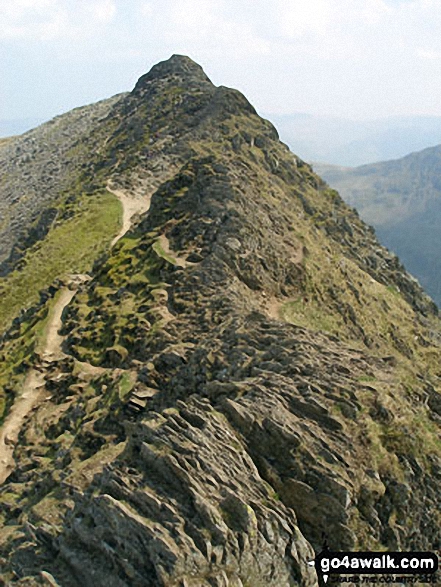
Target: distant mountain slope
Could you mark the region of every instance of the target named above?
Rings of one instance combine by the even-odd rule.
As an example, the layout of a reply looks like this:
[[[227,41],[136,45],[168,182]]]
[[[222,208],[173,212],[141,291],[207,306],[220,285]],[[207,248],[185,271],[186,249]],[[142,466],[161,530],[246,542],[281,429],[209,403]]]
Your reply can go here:
[[[60,173],[52,191],[63,195],[60,213],[45,234],[23,253],[0,283],[9,282],[27,261],[65,252],[60,243],[90,240],[97,220],[88,229],[82,212],[86,204],[112,208],[111,192],[127,202],[142,201],[127,233],[107,247],[98,247],[88,274],[55,279],[29,308],[21,310],[0,338],[0,398],[4,398],[0,446],[0,578],[9,587],[55,585],[66,587],[318,587],[317,571],[308,564],[326,540],[332,550],[435,550],[440,545],[441,419],[441,325],[436,306],[351,207],[279,139],[276,129],[237,90],[213,85],[201,67],[185,56],[174,55],[140,78],[132,92],[118,100],[58,162],[72,170],[70,186]],[[71,236],[71,223],[81,224],[77,240]],[[44,168],[34,170],[44,192]],[[28,280],[27,290],[41,286]]]
[[[429,146],[441,143],[441,117],[393,117],[369,121],[356,121],[304,114],[293,114],[291,115],[272,115],[268,116],[277,126],[282,140],[288,144],[290,148],[308,162],[318,161],[336,165],[354,166],[401,157]]]
[[[116,96],[95,104],[75,109],[64,115],[58,117],[23,135],[0,141],[0,274],[6,274],[20,257],[25,249],[43,236],[57,217],[57,206],[61,204],[67,193],[76,183],[83,166],[90,157],[90,152],[94,144],[93,130],[99,122],[109,115],[112,107],[122,96]]]
[[[441,145],[405,156],[401,159],[353,168],[345,168],[316,164],[315,169],[327,180],[330,185],[339,191],[344,199],[358,210],[365,221],[374,226],[382,243],[397,254],[410,272],[414,274],[437,303],[441,304]]]

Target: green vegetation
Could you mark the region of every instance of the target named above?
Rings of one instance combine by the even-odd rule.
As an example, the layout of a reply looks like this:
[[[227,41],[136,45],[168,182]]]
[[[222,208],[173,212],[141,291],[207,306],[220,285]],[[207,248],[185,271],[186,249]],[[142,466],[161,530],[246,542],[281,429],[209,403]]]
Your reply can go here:
[[[32,359],[34,351],[37,350],[39,343],[44,339],[45,328],[48,321],[51,309],[55,302],[54,298],[45,303],[32,317],[20,324],[17,336],[4,343],[0,351],[0,422],[2,421],[14,399],[16,389],[26,376],[26,368]]]
[[[398,455],[410,456],[419,459],[428,466],[427,457],[435,455],[441,455],[441,441],[438,434],[438,427],[433,421],[429,419],[426,410],[420,408],[416,413],[410,411],[392,423],[383,427],[382,440],[383,444],[390,453]]]
[[[133,388],[134,386],[133,376],[130,372],[126,372],[122,374],[122,375],[119,381],[119,396],[121,400],[124,400]]]
[[[37,304],[39,297],[39,292],[47,288],[58,278],[62,278],[71,273],[83,273],[90,270],[94,261],[105,251],[121,223],[122,211],[120,201],[109,192],[89,196],[82,195],[77,201],[60,206],[59,213],[60,220],[54,225],[44,239],[29,249],[16,270],[0,281],[0,329],[5,329],[19,311]],[[41,344],[45,337],[45,329],[58,294],[45,303],[37,306],[34,312],[16,325],[17,335],[4,343],[0,352],[0,419],[5,416],[17,390],[24,378],[28,366],[33,362],[34,352],[38,351]]]
[[[287,322],[295,325],[320,331],[324,331],[331,334],[337,334],[341,328],[341,319],[337,316],[330,314],[325,307],[321,307],[315,300],[309,301],[305,299],[298,299],[298,300],[286,303],[281,310],[281,317]]]
[[[152,247],[155,253],[160,257],[164,259],[170,263],[170,264],[175,265],[177,264],[176,259],[175,259],[168,254],[166,252],[162,246],[161,245],[160,241],[159,240],[154,243]]]
[[[131,357],[143,359],[149,342],[157,335],[162,326],[167,320],[163,310],[167,296],[165,285],[160,279],[161,268],[171,262],[158,253],[156,249],[158,244],[156,232],[146,234],[132,234],[120,240],[103,266],[92,287],[86,292],[78,294],[72,303],[66,323],[72,352],[79,359],[100,366],[124,366],[129,353]]]
[[[69,218],[54,225],[45,238],[29,249],[20,264],[19,268],[0,281],[0,329],[5,327],[20,310],[29,307],[37,301],[39,292],[49,286],[55,279],[64,277],[67,273],[83,273],[90,270],[94,261],[107,249],[113,236],[118,232],[122,216],[122,210],[119,199],[107,192],[80,197],[71,210]]]

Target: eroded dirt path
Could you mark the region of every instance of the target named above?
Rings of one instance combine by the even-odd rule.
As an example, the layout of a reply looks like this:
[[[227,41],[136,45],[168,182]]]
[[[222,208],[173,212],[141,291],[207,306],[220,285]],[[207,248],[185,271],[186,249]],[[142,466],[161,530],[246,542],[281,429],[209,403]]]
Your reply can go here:
[[[116,235],[111,244],[113,247],[128,231],[132,225],[133,219],[136,215],[140,215],[148,211],[150,206],[151,196],[146,195],[141,197],[130,195],[121,190],[114,188],[110,180],[107,184],[107,190],[119,199],[123,207],[123,224],[120,232]]]
[[[63,337],[59,333],[62,323],[62,315],[63,311],[71,301],[75,295],[77,291],[76,289],[71,290],[67,288],[63,288],[57,301],[46,329],[46,336],[44,341],[41,355],[43,359],[50,360],[57,360],[66,355],[62,351],[62,347]]]
[[[196,265],[196,263],[190,262],[186,260],[186,258],[180,256],[171,249],[169,243],[168,238],[164,235],[160,235],[158,240],[165,254],[173,259],[175,264],[180,267],[184,268],[192,265]]]
[[[21,393],[17,398],[2,426],[0,432],[0,484],[6,480],[13,470],[14,466],[13,452],[24,420],[33,409],[44,397],[45,380],[44,371],[44,365],[37,364],[26,376]],[[44,339],[40,345],[42,361],[52,361],[63,358],[62,346],[63,338],[58,332],[62,324],[62,312],[75,295],[76,291],[65,287],[61,291],[51,313],[46,327]]]
[[[76,293],[79,285],[90,278],[85,275],[71,275],[70,280],[70,287],[62,287],[51,313],[45,330],[44,339],[39,343],[38,354],[41,361],[28,372],[22,388],[0,430],[0,485],[6,480],[14,469],[14,448],[18,441],[20,431],[26,418],[32,411],[45,397],[45,372],[51,362],[62,359],[65,355],[62,349],[63,336],[59,334],[62,324],[62,313],[72,300]],[[123,224],[121,230],[112,241],[111,246],[115,245],[126,233],[131,228],[134,216],[147,212],[150,206],[151,195],[133,196],[114,188],[109,180],[107,187],[108,191],[115,195],[121,201],[123,208]],[[101,373],[100,369],[84,364],[85,370],[94,374]]]
[[[264,311],[267,315],[270,318],[277,321],[283,321],[282,312],[283,302],[279,300],[275,297],[263,298],[263,305]]]

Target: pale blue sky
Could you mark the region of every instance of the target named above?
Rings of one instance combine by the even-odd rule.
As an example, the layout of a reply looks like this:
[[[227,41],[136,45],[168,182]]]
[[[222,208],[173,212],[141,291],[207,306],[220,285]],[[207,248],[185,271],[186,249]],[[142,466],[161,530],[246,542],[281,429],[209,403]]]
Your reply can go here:
[[[0,0],[0,119],[29,118],[47,119],[58,113],[132,88],[138,78],[155,63],[177,53],[187,54],[200,63],[214,83],[232,86],[242,90],[261,113],[283,113],[301,112],[358,119],[376,118],[394,115],[441,115],[441,0],[161,0]]]

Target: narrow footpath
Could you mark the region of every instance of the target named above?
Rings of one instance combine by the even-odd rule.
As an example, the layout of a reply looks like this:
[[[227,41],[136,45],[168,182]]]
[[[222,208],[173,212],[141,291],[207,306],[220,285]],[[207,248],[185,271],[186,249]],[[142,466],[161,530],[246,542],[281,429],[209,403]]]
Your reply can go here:
[[[13,470],[14,466],[14,460],[13,453],[25,418],[45,396],[45,384],[44,367],[38,363],[26,376],[21,393],[17,398],[2,426],[0,432],[0,484],[6,480]],[[42,350],[41,355],[42,360],[49,362],[63,358],[62,345],[63,338],[58,332],[62,324],[62,312],[75,295],[76,291],[65,287],[61,291],[53,309],[46,328],[44,340],[41,345]]]
[[[0,430],[0,485],[7,479],[14,469],[14,451],[24,422],[27,417],[46,397],[45,388],[45,371],[50,363],[61,359],[66,356],[62,349],[64,337],[59,334],[62,324],[62,318],[63,312],[77,293],[79,284],[87,280],[89,276],[75,275],[71,276],[70,287],[63,287],[53,308],[45,332],[44,337],[39,346],[39,354],[41,361],[28,372],[22,388]],[[111,248],[122,238],[131,227],[136,215],[147,212],[150,206],[150,197],[138,197],[132,196],[111,187],[109,182],[106,188],[120,200],[123,207],[123,216],[122,227],[120,231],[111,242]],[[99,368],[87,366],[94,370],[99,372]]]
[[[123,207],[123,217],[122,228],[112,241],[111,245],[112,247],[130,230],[135,216],[140,215],[148,211],[150,206],[151,196],[136,197],[128,194],[118,189],[112,187],[110,180],[107,184],[107,190],[119,199]]]

